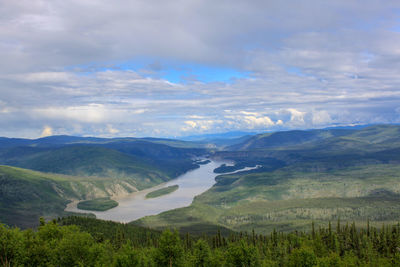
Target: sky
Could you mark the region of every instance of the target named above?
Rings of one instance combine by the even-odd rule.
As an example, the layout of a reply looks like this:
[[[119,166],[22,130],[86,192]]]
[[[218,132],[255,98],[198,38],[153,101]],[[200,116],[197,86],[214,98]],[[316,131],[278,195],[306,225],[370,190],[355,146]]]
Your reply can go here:
[[[253,132],[321,128],[334,126],[384,123],[400,123],[400,0],[338,0],[332,1],[310,0],[251,1],[245,0],[177,0],[173,1],[153,0],[54,0],[50,1],[30,0],[0,0],[0,136],[34,138],[60,134],[103,137],[136,136],[173,137],[233,131],[249,131]]]

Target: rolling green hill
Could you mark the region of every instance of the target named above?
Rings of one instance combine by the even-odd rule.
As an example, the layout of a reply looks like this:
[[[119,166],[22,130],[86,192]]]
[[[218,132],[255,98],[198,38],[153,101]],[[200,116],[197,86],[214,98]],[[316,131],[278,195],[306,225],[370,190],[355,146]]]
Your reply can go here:
[[[274,134],[259,135],[241,145],[240,150],[215,152],[214,157],[234,160],[237,166],[253,166],[258,163],[264,167],[248,172],[217,176],[215,185],[206,192],[196,197],[191,206],[166,212],[156,216],[145,217],[135,222],[140,225],[161,229],[169,225],[186,228],[196,224],[216,224],[238,231],[255,229],[257,233],[267,233],[275,229],[286,231],[308,229],[311,221],[322,224],[339,219],[346,221],[355,221],[361,225],[365,224],[368,219],[374,224],[395,223],[400,220],[400,126],[392,125],[377,125],[354,130],[344,130],[334,133],[330,130],[300,131],[293,131],[285,133],[277,133],[281,142],[274,136],[274,144],[271,138]]]
[[[356,222],[361,225],[369,218],[372,224],[396,223],[400,218],[400,125],[377,125],[358,129],[336,129],[284,132],[263,134],[248,138],[239,145],[231,146],[230,150],[213,152],[211,157],[233,160],[236,165],[228,168],[233,170],[247,166],[261,165],[262,167],[248,172],[217,176],[215,185],[205,193],[196,197],[191,206],[144,218],[134,223],[159,229],[172,225],[195,232],[207,231],[218,226],[237,231],[254,229],[265,234],[275,228],[285,231],[308,228],[312,220],[321,224],[338,219]],[[49,218],[64,214],[63,210],[69,199],[93,199],[125,194],[169,180],[197,166],[190,158],[205,154],[207,150],[188,143],[165,139],[108,139],[60,137],[46,139],[34,144],[21,140],[0,140],[0,163],[31,169],[29,170],[6,166],[0,167],[1,198],[0,203],[0,221],[25,227],[37,222],[38,216],[44,215]],[[221,172],[226,166],[216,170]]]
[[[55,218],[59,216],[71,214],[64,211],[66,204],[72,200],[77,200],[94,199],[131,193],[136,190],[135,181],[129,178],[109,178],[88,176],[84,177],[45,173],[8,166],[0,166],[0,222],[12,225],[16,225],[23,228],[37,225],[40,216],[47,218]]]
[[[240,151],[245,151],[262,150],[274,148],[285,149],[301,149],[306,148],[337,149],[341,150],[345,148],[355,148],[362,149],[366,146],[377,145],[375,147],[391,145],[400,145],[400,125],[375,125],[359,129],[340,129],[312,130],[300,131],[300,130],[276,132],[256,135],[239,144],[228,147],[227,150]]]
[[[164,173],[155,166],[149,165],[142,159],[107,148],[91,146],[66,146],[49,150],[41,151],[22,157],[17,157],[12,160],[8,159],[7,164],[44,172],[63,174],[77,176],[85,176],[108,177],[124,179],[131,179],[133,184],[139,189],[154,185],[170,179],[169,175]]]
[[[37,224],[40,216],[51,217],[62,214],[67,202],[67,197],[78,197],[77,195],[68,184],[70,182],[69,177],[55,176],[8,166],[0,166],[0,222],[12,225],[16,225],[23,228],[32,226]]]
[[[349,134],[352,131],[343,129],[334,129],[330,130],[313,130],[303,131],[297,130],[268,133],[256,135],[252,137],[247,139],[243,142],[238,144],[233,145],[227,148],[229,150],[250,150],[270,148],[282,147],[298,145],[316,141],[325,139],[331,137],[341,136]]]
[[[123,179],[128,178],[135,182],[135,187],[141,189],[152,186],[171,179],[191,169],[198,167],[190,158],[204,154],[206,150],[198,148],[190,148],[174,147],[156,142],[173,142],[169,140],[156,139],[151,142],[133,139],[123,140],[89,138],[55,137],[45,142],[41,140],[40,145],[31,144],[22,146],[19,140],[16,146],[7,145],[2,147],[0,141],[0,164],[14,166],[47,172],[79,176],[91,176],[117,178]],[[63,144],[70,140],[75,140],[73,144]],[[76,140],[79,140],[79,145]]]
[[[0,222],[26,227],[38,224],[39,215],[51,218],[66,214],[63,210],[70,200],[87,200],[119,196],[156,185],[174,178],[183,173],[198,166],[191,158],[204,154],[206,150],[194,143],[175,140],[147,138],[148,139],[126,138],[108,139],[100,138],[64,136],[53,136],[34,140],[24,139],[0,138],[0,163],[7,166],[0,166],[0,181],[1,185],[0,204]]]
[[[56,135],[35,139],[12,138],[0,137],[0,147],[14,147],[21,146],[42,147],[46,147],[66,145],[88,144],[95,145],[93,144],[101,145],[117,143],[125,143],[144,142],[156,144],[162,144],[167,145],[171,147],[182,148],[203,148],[206,146],[202,143],[198,142],[192,142],[172,139],[158,138],[136,138],[132,137],[118,138],[105,138],[89,137],[85,137],[62,135]]]

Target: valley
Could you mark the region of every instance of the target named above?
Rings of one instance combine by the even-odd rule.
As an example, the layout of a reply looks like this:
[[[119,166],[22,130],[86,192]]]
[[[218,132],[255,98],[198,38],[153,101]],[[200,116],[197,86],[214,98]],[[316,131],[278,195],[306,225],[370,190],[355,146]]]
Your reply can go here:
[[[400,267],[400,0],[324,1],[318,0],[296,1],[110,1],[100,0],[68,1],[20,1],[4,0],[0,8],[0,267],[367,267]]]
[[[161,230],[172,225],[178,229],[195,233],[213,231],[218,228],[234,231],[255,231],[264,235],[276,229],[280,231],[309,230],[312,220],[318,225],[325,226],[331,221],[339,220],[365,225],[368,219],[373,226],[396,223],[400,217],[400,127],[395,125],[377,125],[358,129],[337,129],[279,132],[255,135],[230,141],[228,146],[210,149],[208,144],[176,140],[98,139],[57,137],[36,141],[15,141],[17,145],[12,146],[12,140],[0,141],[0,159],[2,163],[19,167],[0,166],[0,179],[2,186],[0,220],[8,224],[27,227],[37,224],[39,217],[52,218],[80,213],[107,220],[113,220]],[[102,210],[81,210],[76,207],[80,201],[111,198],[119,204],[96,203]],[[145,198],[151,192],[157,195],[153,198]],[[198,157],[208,155],[207,161]]]
[[[263,167],[247,172],[216,176],[216,184],[206,192],[196,197],[191,206],[140,219],[133,224],[161,229],[170,225],[187,230],[193,225],[202,224],[217,224],[235,231],[255,231],[259,233],[269,233],[275,229],[281,231],[310,230],[310,222],[325,226],[331,221],[341,220],[351,222],[355,221],[359,225],[365,225],[369,219],[373,225],[392,224],[399,220],[400,180],[400,149],[400,126],[372,126],[357,130],[324,131],[318,130],[307,132],[286,132],[254,136],[244,143],[235,145],[228,151],[219,151],[214,154],[213,158],[222,158],[234,161],[238,167],[245,165],[252,166],[259,164]],[[223,166],[223,169],[231,169],[236,167]]]
[[[148,141],[133,139],[111,139],[85,138],[62,136],[55,136],[36,140],[0,138],[0,172],[1,193],[0,198],[0,221],[10,225],[14,225],[24,228],[38,225],[40,216],[50,219],[72,214],[64,211],[67,204],[72,201],[76,203],[82,200],[89,200],[110,197],[122,197],[143,189],[164,183],[188,171],[200,167],[190,159],[202,154],[206,151],[195,144],[191,147],[184,142],[165,140],[154,140]]]

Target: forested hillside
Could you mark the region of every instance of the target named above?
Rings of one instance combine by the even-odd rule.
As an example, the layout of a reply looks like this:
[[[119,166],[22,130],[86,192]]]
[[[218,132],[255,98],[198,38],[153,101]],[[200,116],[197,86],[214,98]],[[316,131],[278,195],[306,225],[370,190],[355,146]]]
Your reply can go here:
[[[400,126],[392,125],[379,125],[356,129],[339,129],[280,132],[255,136],[230,151],[216,152],[213,157],[228,159],[235,162],[235,166],[223,166],[214,172],[232,171],[247,166],[261,165],[263,167],[250,171],[227,175],[221,175],[216,178],[216,184],[206,192],[196,197],[191,206],[140,219],[135,224],[162,229],[170,225],[187,229],[193,225],[204,224],[215,224],[237,231],[249,231],[253,229],[258,233],[270,233],[274,228],[282,231],[309,230],[311,220],[320,226],[339,218],[363,225],[369,220],[376,226],[396,223],[400,218],[400,167]]]
[[[84,177],[52,174],[7,166],[0,166],[0,222],[25,228],[37,225],[39,217],[43,216],[48,219],[70,214],[64,211],[66,205],[71,199],[80,200],[114,196],[131,193],[137,190],[134,180],[127,178]]]
[[[339,129],[296,131],[257,135],[229,151],[208,151],[211,158],[231,160],[236,164],[215,169],[217,173],[232,171],[248,166],[260,165],[260,168],[249,171],[217,176],[215,185],[207,191],[196,197],[190,206],[143,218],[132,223],[161,230],[173,226],[180,230],[197,234],[213,232],[218,226],[224,234],[234,231],[254,231],[258,234],[268,234],[275,229],[279,231],[310,230],[310,222],[314,221],[317,226],[338,220],[353,221],[364,227],[369,219],[371,226],[379,227],[383,224],[396,224],[400,217],[400,167],[400,127],[395,125],[379,125],[356,129]],[[40,215],[49,218],[68,214],[62,210],[70,199],[93,199],[125,194],[171,179],[198,165],[190,159],[207,151],[189,143],[162,139],[152,140],[127,140],[79,139],[79,145],[76,138],[59,137],[63,142],[55,138],[34,144],[19,140],[17,146],[10,145],[10,141],[0,149],[0,159],[9,164],[22,165],[42,172],[4,166],[0,168],[1,195],[0,220],[11,225],[26,227],[34,225]]]
[[[206,150],[193,143],[166,139],[137,139],[133,138],[117,139],[87,138],[67,136],[55,136],[35,140],[0,138],[0,164],[4,164],[0,169],[0,222],[21,227],[30,227],[36,225],[40,216],[51,218],[67,214],[64,210],[67,203],[73,200],[82,200],[121,196],[168,181],[191,169],[199,167],[191,158],[204,154]]]
[[[298,231],[283,233],[274,231],[267,235],[260,235],[253,232],[233,233],[224,237],[219,231],[215,235],[198,237],[165,229],[163,233],[132,226],[86,218],[70,217],[57,221],[52,221],[46,224],[42,221],[38,231],[14,229],[0,226],[0,257],[2,266],[141,266],[145,267],[158,266],[202,266],[229,267],[246,266],[250,267],[267,266],[358,266],[399,266],[400,262],[399,248],[400,244],[400,225],[382,227],[378,229],[368,226],[359,230],[355,224],[342,224],[338,221],[323,228],[313,228],[309,233]]]
[[[138,139],[132,138],[116,139],[87,138],[67,136],[55,136],[35,140],[23,139],[10,139],[4,138],[0,140],[0,164],[21,167],[40,171],[82,176],[113,177],[117,176],[133,178],[143,188],[168,180],[196,167],[191,161],[191,157],[205,154],[206,150],[193,143],[164,139]]]

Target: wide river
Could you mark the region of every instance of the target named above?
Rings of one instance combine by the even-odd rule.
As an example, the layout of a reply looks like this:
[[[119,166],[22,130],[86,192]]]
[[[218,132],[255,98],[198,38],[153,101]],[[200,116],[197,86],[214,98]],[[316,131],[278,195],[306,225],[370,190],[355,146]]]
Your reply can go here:
[[[215,184],[215,177],[219,175],[213,172],[213,170],[223,164],[230,164],[225,161],[211,161],[210,163],[203,165],[180,176],[175,179],[148,189],[133,193],[127,196],[119,198],[114,198],[119,204],[118,206],[106,211],[91,211],[89,212],[95,214],[97,218],[107,220],[122,222],[129,222],[150,215],[155,215],[168,210],[189,206],[192,202],[194,197],[206,191]],[[179,185],[178,189],[172,193],[155,198],[145,199],[146,194],[155,190],[172,185]],[[77,202],[73,202],[67,205],[66,211],[84,213],[88,213],[89,211],[80,210],[76,206]],[[247,167],[238,171],[243,171],[253,169],[255,169]]]

